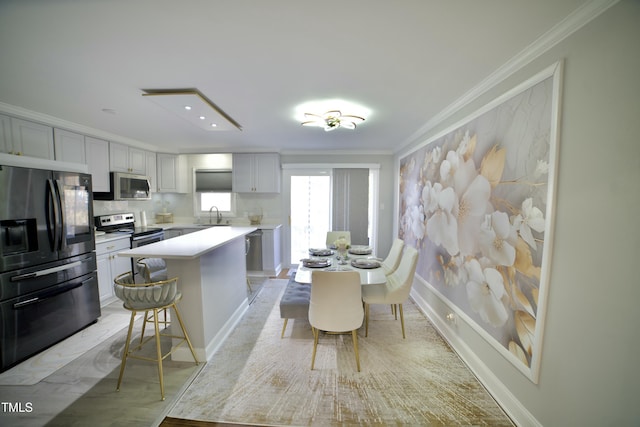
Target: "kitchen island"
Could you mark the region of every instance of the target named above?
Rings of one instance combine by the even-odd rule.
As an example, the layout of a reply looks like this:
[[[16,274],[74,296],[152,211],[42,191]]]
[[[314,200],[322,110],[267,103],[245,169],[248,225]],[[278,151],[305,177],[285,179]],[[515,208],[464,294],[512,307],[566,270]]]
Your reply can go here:
[[[178,285],[182,295],[179,307],[188,333],[199,360],[206,361],[212,356],[240,319],[248,307],[246,288],[246,279],[245,236],[255,230],[255,227],[244,227],[226,226],[208,228],[192,233],[140,247],[120,252],[118,256],[138,258],[161,258],[165,260],[169,277],[179,277]],[[187,361],[193,360],[188,347],[180,346],[172,355],[172,360]],[[172,333],[177,334],[179,327],[176,323],[175,328]]]

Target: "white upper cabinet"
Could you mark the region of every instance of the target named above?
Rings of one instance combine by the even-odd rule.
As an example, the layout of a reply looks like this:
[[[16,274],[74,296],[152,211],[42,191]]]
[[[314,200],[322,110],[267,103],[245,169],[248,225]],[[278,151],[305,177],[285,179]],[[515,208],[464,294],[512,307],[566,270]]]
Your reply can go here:
[[[145,151],[146,167],[146,174],[150,180],[150,187],[152,192],[156,192],[158,187],[157,184],[157,156],[155,152]]]
[[[85,140],[85,136],[77,133],[55,128],[54,133],[55,160],[82,164],[86,164]]]
[[[0,116],[0,151],[11,154],[21,155],[54,160],[54,149],[53,128],[48,126],[37,123],[6,116]]]
[[[0,115],[0,152],[5,153],[9,153],[12,149],[11,128],[11,124],[10,117],[2,115]]]
[[[186,193],[186,157],[172,154],[157,153],[157,178],[158,192]]]
[[[86,164],[89,172],[92,176],[92,190],[95,192],[106,192],[110,191],[109,169],[109,142],[107,141],[55,128],[54,130],[55,150],[55,156],[56,160],[75,163]]]
[[[110,191],[110,180],[109,174],[110,170],[109,159],[109,142],[105,140],[90,137],[86,136],[85,141],[86,162],[89,172],[92,176],[92,188],[94,192],[106,192]]]
[[[249,154],[243,153],[233,153],[233,165],[232,184],[233,192],[244,193],[279,193],[281,185],[280,156],[276,153]]]
[[[110,145],[110,170],[116,172],[124,172],[145,175],[146,173],[146,156],[144,150],[139,149],[122,144],[111,142]]]

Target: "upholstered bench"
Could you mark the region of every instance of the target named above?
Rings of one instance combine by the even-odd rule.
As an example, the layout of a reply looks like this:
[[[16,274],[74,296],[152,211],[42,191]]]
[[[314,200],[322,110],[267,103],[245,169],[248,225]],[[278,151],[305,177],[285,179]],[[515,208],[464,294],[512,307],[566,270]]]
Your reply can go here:
[[[289,281],[280,301],[280,316],[284,319],[284,323],[281,335],[282,338],[286,329],[287,323],[289,318],[295,318],[308,319],[311,284],[307,284],[299,283],[294,280],[296,274],[292,273]]]

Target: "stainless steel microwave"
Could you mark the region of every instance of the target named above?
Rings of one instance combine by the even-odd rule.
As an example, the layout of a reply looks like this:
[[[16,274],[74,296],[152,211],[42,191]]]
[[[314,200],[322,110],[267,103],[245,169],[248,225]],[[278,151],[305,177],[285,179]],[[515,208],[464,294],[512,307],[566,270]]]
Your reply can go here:
[[[151,190],[149,177],[141,175],[117,172],[110,172],[110,192],[93,192],[94,200],[151,200]]]

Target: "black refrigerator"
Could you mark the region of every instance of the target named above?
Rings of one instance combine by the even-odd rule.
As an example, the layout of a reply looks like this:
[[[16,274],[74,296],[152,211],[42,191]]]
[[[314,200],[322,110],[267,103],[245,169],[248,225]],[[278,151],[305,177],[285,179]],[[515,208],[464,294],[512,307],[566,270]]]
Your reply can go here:
[[[0,373],[71,335],[97,320],[101,313],[98,291],[93,223],[91,176],[85,173],[12,166],[4,164],[0,162]]]

